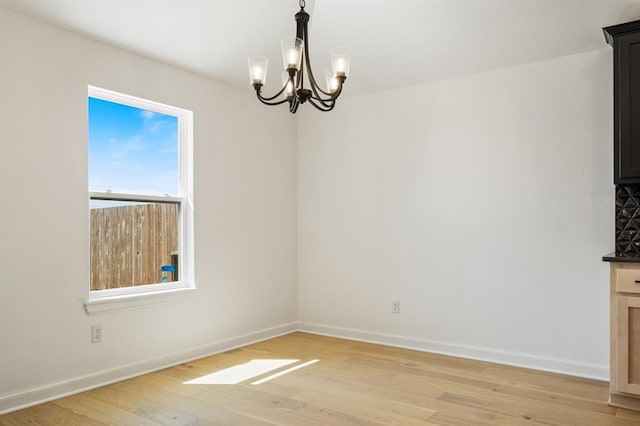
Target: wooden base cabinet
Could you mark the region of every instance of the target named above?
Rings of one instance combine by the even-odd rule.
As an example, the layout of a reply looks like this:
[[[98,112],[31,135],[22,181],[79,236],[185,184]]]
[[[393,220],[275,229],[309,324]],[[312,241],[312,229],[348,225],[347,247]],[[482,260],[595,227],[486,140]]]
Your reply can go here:
[[[640,410],[640,263],[628,263],[611,263],[611,364],[610,387],[610,404],[636,410]]]

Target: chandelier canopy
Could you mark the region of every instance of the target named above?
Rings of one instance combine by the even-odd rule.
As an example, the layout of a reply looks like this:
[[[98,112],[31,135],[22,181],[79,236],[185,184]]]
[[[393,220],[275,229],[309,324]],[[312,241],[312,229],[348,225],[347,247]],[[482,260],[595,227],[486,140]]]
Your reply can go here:
[[[263,97],[262,88],[266,81],[268,58],[257,56],[248,58],[250,82],[253,86],[260,101],[267,105],[277,105],[288,102],[290,112],[295,113],[300,105],[308,101],[317,109],[323,111],[329,111],[334,108],[336,100],[341,93],[343,85],[349,73],[350,65],[349,48],[341,47],[331,49],[330,54],[332,69],[325,69],[325,91],[318,84],[311,69],[308,36],[308,23],[311,16],[304,11],[305,0],[299,0],[300,11],[294,16],[297,24],[296,36],[283,39],[281,43],[284,66],[282,77],[283,88],[272,97]],[[309,88],[305,88],[305,71],[307,75]]]

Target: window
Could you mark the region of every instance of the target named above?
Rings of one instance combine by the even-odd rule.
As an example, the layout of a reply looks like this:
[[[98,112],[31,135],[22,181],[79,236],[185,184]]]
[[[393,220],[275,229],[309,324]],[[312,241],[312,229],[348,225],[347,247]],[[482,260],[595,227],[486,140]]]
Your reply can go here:
[[[192,113],[182,109],[90,86],[88,92],[89,203],[90,225],[90,301],[130,295],[146,294],[193,287],[192,231],[191,154]]]

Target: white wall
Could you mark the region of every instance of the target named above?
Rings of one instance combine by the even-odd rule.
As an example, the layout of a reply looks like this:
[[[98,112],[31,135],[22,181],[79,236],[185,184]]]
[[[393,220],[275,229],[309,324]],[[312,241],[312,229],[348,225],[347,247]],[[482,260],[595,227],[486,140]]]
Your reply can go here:
[[[340,100],[334,112],[325,115],[306,109],[298,120],[298,287],[300,328],[312,331],[608,379],[608,264],[601,262],[601,256],[613,250],[614,190],[612,179],[612,96],[611,49],[366,96]],[[402,301],[400,315],[390,314],[394,299]]]
[[[286,110],[264,108],[256,100],[250,87],[245,91],[236,91],[190,73],[106,45],[0,9],[0,179],[2,190],[0,213],[0,411],[125,375],[295,329],[296,311],[295,154],[295,122]],[[194,110],[195,192],[195,272],[198,290],[194,299],[89,318],[83,309],[89,283],[86,96],[88,84]],[[102,324],[104,343],[90,344],[91,324]]]

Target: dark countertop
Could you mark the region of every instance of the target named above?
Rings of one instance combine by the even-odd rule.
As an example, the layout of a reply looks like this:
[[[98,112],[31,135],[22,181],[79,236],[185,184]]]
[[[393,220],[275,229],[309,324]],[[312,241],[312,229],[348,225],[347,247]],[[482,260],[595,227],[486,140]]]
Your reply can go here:
[[[614,253],[610,253],[604,256],[603,256],[602,260],[606,262],[631,262],[640,263],[640,257],[620,256],[618,256]]]

